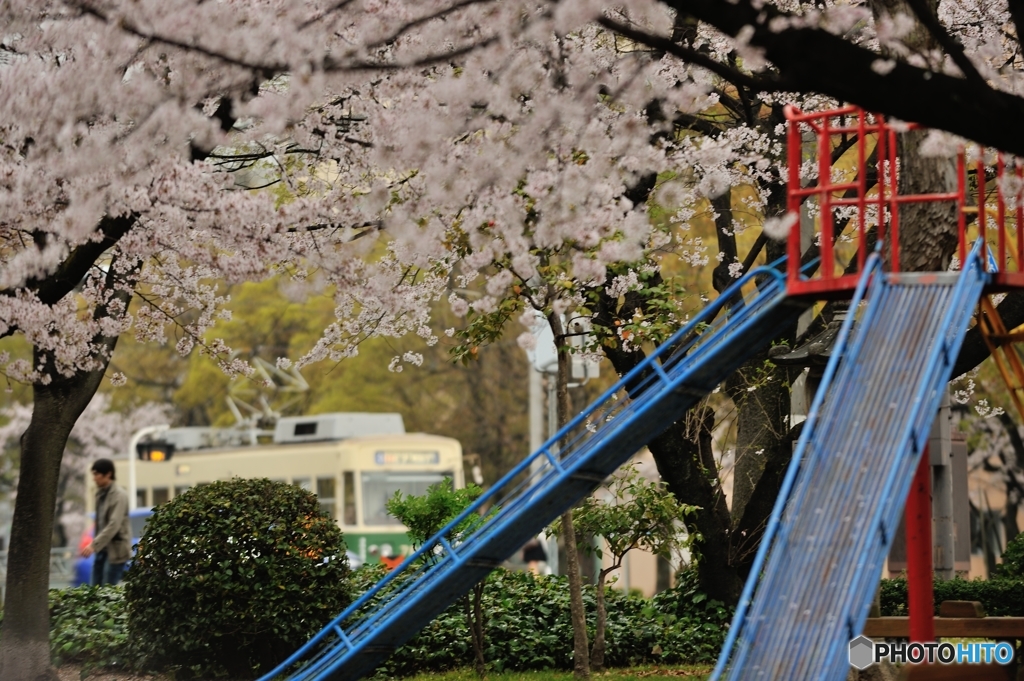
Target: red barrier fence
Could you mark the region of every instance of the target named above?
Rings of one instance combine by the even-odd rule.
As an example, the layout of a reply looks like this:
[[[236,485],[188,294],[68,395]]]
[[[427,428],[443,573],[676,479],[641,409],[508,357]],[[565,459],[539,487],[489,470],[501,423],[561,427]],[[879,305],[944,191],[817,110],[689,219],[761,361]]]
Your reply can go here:
[[[887,246],[887,269],[900,272],[899,243],[900,205],[921,202],[956,202],[960,263],[964,259],[973,239],[986,238],[994,258],[993,289],[1024,287],[1024,241],[1020,234],[1024,219],[1024,166],[1019,159],[976,147],[957,152],[957,185],[954,191],[918,194],[901,193],[897,136],[918,126],[887,121],[880,115],[867,113],[853,106],[807,114],[789,105],[787,109],[788,219],[793,222],[788,244],[788,286],[790,294],[838,298],[853,290],[870,248],[865,237],[873,226]],[[801,273],[801,258],[813,254],[815,247],[821,260],[812,274]]]

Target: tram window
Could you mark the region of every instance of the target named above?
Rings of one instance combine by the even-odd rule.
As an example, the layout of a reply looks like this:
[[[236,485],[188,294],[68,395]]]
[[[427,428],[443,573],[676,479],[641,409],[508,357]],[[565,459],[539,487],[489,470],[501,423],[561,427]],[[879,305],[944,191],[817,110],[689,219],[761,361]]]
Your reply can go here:
[[[335,490],[336,492],[335,478],[330,477],[328,478],[317,478],[316,483],[317,493],[320,503],[321,510],[331,518],[335,518]]]
[[[169,488],[153,488],[152,493],[152,505],[157,506],[167,502],[169,499]]]
[[[345,525],[357,525],[356,511],[355,482],[354,473],[350,471],[343,472],[343,506],[344,510],[343,517],[343,521]]]
[[[188,485],[184,485],[182,486],[175,486],[174,491],[174,496],[177,497],[181,495],[187,491],[192,486]]]
[[[137,488],[136,493],[136,507],[142,508],[147,506],[147,488]]]
[[[303,477],[303,478],[292,478],[292,484],[303,489],[308,491],[312,491],[312,484],[310,478]]]
[[[363,522],[367,525],[399,525],[400,521],[388,514],[386,508],[386,503],[398,490],[404,495],[423,496],[430,486],[444,480],[446,476],[441,473],[422,472],[418,473],[365,473],[361,473],[363,506]]]

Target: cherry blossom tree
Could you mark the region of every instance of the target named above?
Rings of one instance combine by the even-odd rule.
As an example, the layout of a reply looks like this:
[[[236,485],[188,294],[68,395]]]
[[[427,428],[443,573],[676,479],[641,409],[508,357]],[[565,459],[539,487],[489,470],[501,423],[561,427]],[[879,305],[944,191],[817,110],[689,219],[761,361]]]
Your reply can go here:
[[[671,205],[680,224],[708,205],[718,216],[718,287],[772,251],[766,235],[752,256],[731,246],[739,184],[754,188],[743,207],[770,230],[780,224],[777,114],[783,101],[804,94],[844,100],[1012,151],[1024,152],[1016,128],[1024,101],[1019,95],[1018,3],[909,1],[897,7],[759,0],[630,0],[611,7],[587,0],[391,0],[222,3],[16,0],[0,7],[0,338],[19,334],[32,347],[31,356],[0,352],[0,368],[8,380],[32,384],[34,412],[24,434],[0,652],[0,677],[33,680],[48,674],[47,551],[62,455],[68,437],[101,382],[120,334],[209,355],[228,374],[252,374],[215,332],[231,305],[217,284],[279,277],[296,296],[326,293],[334,298],[336,319],[304,357],[280,358],[281,365],[350,357],[367,337],[415,334],[435,344],[430,307],[443,299],[471,318],[461,338],[473,341],[474,318],[511,319],[527,306],[542,309],[565,342],[557,311],[590,315],[617,370],[626,371],[643,353],[635,332],[681,321],[657,254],[670,249],[700,261],[700,246],[691,237],[653,228],[646,210],[667,176],[684,178],[653,200]],[[667,482],[682,502],[695,503],[678,491],[693,481],[721,515],[718,486],[703,473],[707,428],[694,438],[681,431],[666,436],[664,463],[691,462]],[[925,27],[938,47],[909,49],[904,38],[915,25]],[[740,124],[717,125],[723,106]],[[459,292],[475,286],[482,294],[471,301]],[[393,364],[419,362],[412,351]],[[721,530],[732,532],[726,508]]]

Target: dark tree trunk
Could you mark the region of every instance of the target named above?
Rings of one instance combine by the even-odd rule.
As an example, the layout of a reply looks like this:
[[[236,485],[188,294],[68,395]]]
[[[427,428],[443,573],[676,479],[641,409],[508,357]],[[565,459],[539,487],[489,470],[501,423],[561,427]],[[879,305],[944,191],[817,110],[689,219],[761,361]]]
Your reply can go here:
[[[605,646],[606,648],[605,636],[607,617],[606,609],[605,590],[606,578],[611,569],[602,569],[598,574],[597,580],[595,637],[590,657],[591,669],[595,672],[600,672],[604,670]],[[613,569],[618,569],[617,564]]]
[[[1017,520],[1018,510],[1024,497],[1024,487],[1021,483],[1021,462],[1024,462],[1024,441],[1021,437],[1016,424],[1010,416],[1004,412],[999,418],[1001,424],[1007,434],[1013,451],[1008,457],[1005,453],[1001,456],[1003,467],[1003,475],[1006,486],[1006,500],[1003,517],[1004,536],[1007,545],[1021,533]]]
[[[954,201],[903,204],[899,211],[899,249],[900,271],[941,271],[947,269],[951,256],[957,245],[957,208]],[[921,156],[918,150],[928,131],[916,130],[898,135],[898,153],[900,162],[899,185],[901,194],[942,193],[956,191],[956,160],[951,158]],[[926,26],[914,18],[913,27],[902,39],[905,45],[919,54],[929,54],[938,51],[939,45]],[[905,0],[870,0],[869,4],[877,22],[883,15],[915,17],[914,11]],[[938,0],[926,0],[929,12],[936,13]]]
[[[956,250],[958,242],[957,229],[957,208],[954,202],[905,203],[900,209],[900,270],[934,272],[948,269],[951,256]],[[915,130],[900,135],[899,153],[901,165],[900,174],[900,194],[951,192],[956,191],[956,160],[951,158],[924,158],[917,152],[927,132],[922,130]]]
[[[3,623],[0,632],[0,677],[6,681],[34,681],[57,678],[50,665],[48,596],[50,550],[61,461],[68,437],[75,423],[94,395],[103,376],[103,369],[66,378],[57,376],[47,385],[33,385],[33,414],[27,430],[22,436],[19,479],[11,532]],[[47,363],[47,358],[35,353],[35,364]]]
[[[478,678],[484,678],[486,674],[486,664],[484,654],[484,626],[482,606],[482,597],[486,581],[481,581],[474,586],[471,594],[467,594],[463,600],[467,625],[470,630],[472,645],[474,653],[474,668]]]
[[[728,507],[719,481],[717,468],[712,451],[712,429],[714,425],[714,414],[709,408],[697,407],[648,445],[667,488],[682,502],[699,507],[692,521],[699,529],[702,538],[691,546],[698,558],[697,563],[700,581],[710,597],[729,603],[737,602],[742,588],[742,577],[732,559],[731,542],[731,521]]]
[[[789,430],[790,394],[787,369],[767,362],[767,351],[761,353],[726,381],[726,388],[737,409],[737,428],[731,514],[734,524],[738,524],[764,473],[770,454],[787,435]]]
[[[22,436],[19,478],[10,539],[3,620],[0,626],[0,678],[4,681],[39,681],[58,678],[50,663],[48,595],[50,549],[61,463],[67,440],[77,420],[92,399],[99,386],[117,342],[117,337],[96,336],[93,341],[96,348],[94,369],[64,376],[56,369],[53,356],[36,350],[32,359],[49,382],[38,381],[33,387],[33,413],[28,428]],[[111,293],[111,306],[99,305],[94,312],[94,319],[121,317],[128,306],[141,264],[134,266],[126,273],[121,272],[116,256],[107,271],[105,286]],[[95,253],[97,258],[105,248]]]
[[[576,539],[571,509],[561,516],[561,527],[566,549],[566,572],[569,580],[571,620],[573,625],[574,645],[574,677],[586,680],[590,675],[589,645],[586,624],[586,615],[582,595],[582,583]],[[558,369],[556,393],[557,401],[557,414],[559,429],[568,423],[570,408],[568,390],[568,379],[571,369],[565,334],[560,317],[552,312],[548,318],[555,340],[556,349],[558,353]]]
[[[787,435],[789,429],[790,395],[788,370],[767,362],[767,350],[748,361],[725,382],[725,390],[736,406],[737,428],[730,508],[733,527],[739,523],[768,463],[770,454]],[[716,213],[716,239],[724,260],[713,271],[713,286],[720,294],[736,280],[729,272],[728,263],[740,261],[733,221],[731,191],[711,201]],[[765,211],[767,215],[782,215],[786,209],[786,196],[782,186],[771,186]],[[763,239],[767,263],[785,254],[785,244],[771,239]],[[764,126],[769,129],[784,122],[783,111],[774,109]],[[756,249],[743,258],[744,271],[752,265]],[[781,339],[792,341],[796,331],[795,327],[786,331]],[[745,122],[754,126],[758,121],[751,119]],[[734,552],[733,563],[739,557]]]
[[[575,549],[576,539],[573,523],[572,509],[561,515],[561,528],[566,548],[566,573],[568,577],[570,592],[570,611],[573,628],[574,645],[573,664],[575,678],[586,679],[590,677],[590,666],[586,624],[586,615],[582,595],[582,581],[578,557],[578,553]]]

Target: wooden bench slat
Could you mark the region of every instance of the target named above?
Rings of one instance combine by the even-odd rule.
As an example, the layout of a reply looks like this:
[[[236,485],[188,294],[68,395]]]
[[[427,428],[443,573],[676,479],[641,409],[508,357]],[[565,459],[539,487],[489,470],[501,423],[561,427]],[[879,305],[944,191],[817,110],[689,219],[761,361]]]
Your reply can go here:
[[[992,639],[1011,638],[1024,639],[1024,617],[984,617],[950,618],[936,617],[934,621],[935,625],[935,636],[941,638],[955,637],[970,638],[988,638]],[[909,616],[868,618],[863,632],[867,637],[884,638],[909,638]]]

